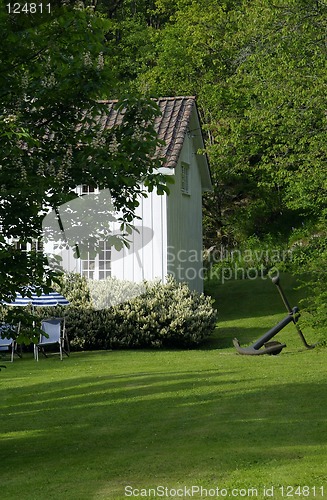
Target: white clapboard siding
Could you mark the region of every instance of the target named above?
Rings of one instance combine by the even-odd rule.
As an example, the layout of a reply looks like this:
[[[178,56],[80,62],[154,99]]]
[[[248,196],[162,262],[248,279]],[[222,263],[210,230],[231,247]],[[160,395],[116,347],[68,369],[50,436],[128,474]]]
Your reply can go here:
[[[175,170],[175,184],[171,186],[168,199],[167,214],[168,256],[168,272],[174,276],[179,281],[185,281],[189,285],[191,289],[203,292],[202,259],[202,197],[201,182],[199,170],[196,160],[195,152],[193,148],[191,139],[188,135],[185,139],[178,164]],[[189,175],[189,194],[182,193],[182,164],[188,165]]]
[[[167,239],[166,234],[167,230],[166,217],[166,195],[159,195],[154,191],[149,193],[147,198],[140,197],[140,204],[137,208],[135,214],[142,219],[134,219],[134,224],[137,229],[128,238],[131,242],[129,248],[122,249],[119,253],[113,249],[112,268],[112,276],[129,281],[140,282],[144,280],[152,280],[157,278],[163,280],[167,274],[166,251]]]
[[[120,279],[136,282],[149,281],[156,279],[165,280],[167,274],[171,274],[179,281],[184,281],[194,290],[203,292],[202,239],[202,192],[212,189],[209,166],[205,155],[198,153],[204,146],[199,117],[194,97],[178,97],[174,98],[163,98],[158,101],[162,114],[157,120],[157,129],[160,138],[165,140],[166,145],[159,153],[166,157],[164,173],[174,177],[174,184],[169,184],[170,195],[158,195],[155,190],[149,194],[147,198],[140,197],[136,213],[140,218],[133,221],[139,232],[133,232],[130,236],[130,248],[124,248],[119,252],[112,247],[111,254],[111,275]],[[81,261],[75,259],[71,250],[61,252],[64,269],[68,271],[81,272]],[[113,102],[108,101],[108,127],[119,118]],[[76,188],[77,195],[85,194],[89,191],[81,186]],[[115,223],[113,227],[114,233],[119,233],[119,223]]]

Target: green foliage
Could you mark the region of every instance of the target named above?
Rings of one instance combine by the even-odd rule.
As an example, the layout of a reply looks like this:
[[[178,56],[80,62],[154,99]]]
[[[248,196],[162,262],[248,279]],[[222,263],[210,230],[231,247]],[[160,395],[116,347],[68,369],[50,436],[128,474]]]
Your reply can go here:
[[[212,302],[210,298],[189,290],[186,284],[178,284],[169,276],[166,284],[156,283],[146,283],[138,285],[109,278],[103,281],[97,291],[97,306],[100,293],[104,304],[108,302],[108,295],[114,297],[116,305],[99,310],[94,310],[86,279],[77,275],[69,275],[64,280],[62,291],[71,302],[65,312],[68,335],[72,346],[78,348],[91,349],[165,347],[195,347],[209,337],[215,327],[216,317],[216,312],[212,307]],[[127,300],[127,294],[136,295],[138,286],[142,294]],[[124,298],[123,303],[116,302]]]
[[[283,235],[285,242],[293,230],[312,221],[316,223],[326,208],[327,190],[326,149],[326,39],[327,2],[284,0],[273,2],[269,0],[229,0],[222,2],[215,0],[177,0],[157,0],[156,12],[164,16],[164,22],[156,26],[146,23],[138,24],[137,37],[143,36],[148,41],[137,52],[137,67],[128,84],[156,95],[168,95],[189,94],[196,95],[206,134],[206,148],[211,165],[214,191],[204,197],[204,247],[242,248],[253,235],[267,242],[267,235]],[[312,283],[310,305],[312,315],[324,323],[325,252],[316,250],[314,241],[324,245],[321,230],[305,252],[294,254],[299,272],[311,269],[315,277]],[[241,276],[252,268],[256,270],[273,264],[254,259],[248,262],[236,261],[236,275]],[[235,274],[235,262],[218,263],[215,268],[227,268]],[[127,45],[135,34],[122,34],[122,43]],[[144,21],[144,10],[139,3]],[[321,225],[326,232],[326,222]]]
[[[46,291],[55,277],[42,254],[16,251],[12,239],[27,244],[41,236],[42,220],[46,212],[75,197],[74,189],[77,185],[86,184],[110,189],[116,209],[121,209],[123,222],[131,222],[140,195],[145,195],[144,184],[151,190],[158,186],[161,193],[166,190],[164,177],[154,173],[162,161],[151,159],[158,141],[152,123],[159,110],[153,102],[138,95],[125,95],[117,105],[126,110],[122,124],[109,131],[103,130],[99,118],[107,112],[107,106],[101,99],[113,97],[111,90],[115,89],[116,75],[108,61],[110,49],[107,44],[107,35],[111,29],[111,20],[76,2],[69,2],[67,7],[56,8],[53,15],[44,17],[43,23],[38,16],[9,15],[5,8],[0,8],[0,29],[3,40],[0,50],[0,182],[1,188],[0,221],[1,228],[0,243],[0,299],[10,300],[18,292],[24,292],[24,287],[31,284]]]
[[[135,99],[131,99],[131,113],[124,127],[105,137],[102,148],[95,144],[90,129],[95,117],[104,110],[97,98],[117,97],[130,90],[155,95],[197,94],[200,113],[205,126],[206,148],[211,165],[214,191],[205,196],[204,234],[205,246],[241,247],[253,235],[266,242],[268,234],[283,234],[286,240],[291,231],[309,220],[317,221],[326,206],[326,46],[325,41],[327,4],[321,1],[269,0],[197,0],[117,0],[84,0],[84,8],[59,10],[52,22],[27,26],[22,17],[8,20],[3,9],[0,14],[0,25],[3,35],[0,69],[1,106],[0,129],[1,162],[0,179],[6,204],[0,206],[0,218],[16,237],[37,237],[44,192],[51,193],[48,203],[53,207],[67,200],[72,187],[79,183],[97,183],[112,190],[120,207],[124,207],[126,217],[132,217],[136,180],[146,175],[148,187],[153,188],[157,182],[152,175],[148,160],[155,145],[153,131],[142,127],[142,117],[148,122],[157,111],[147,104],[144,116]],[[8,294],[29,281],[49,282],[51,277],[40,260],[36,274],[31,263],[17,261],[17,267],[11,267],[12,252],[4,240],[0,240],[0,265],[8,277],[1,291]],[[319,252],[313,251],[309,266],[318,278],[313,296],[324,298],[323,263]],[[308,258],[299,254],[298,269],[307,267]],[[109,155],[112,140],[120,145],[118,153]],[[132,124],[136,116],[138,126],[134,135]],[[55,140],[43,140],[49,132]],[[84,124],[76,133],[76,123]],[[80,110],[90,110],[87,116]]]
[[[298,275],[301,282],[301,287],[306,290],[306,297],[301,304],[305,312],[303,320],[306,324],[314,327],[320,340],[326,344],[327,342],[327,269],[326,265],[327,259],[327,238],[326,225],[324,224],[315,228],[315,232],[312,228],[305,228],[301,232],[297,231],[292,238],[292,271]]]
[[[326,203],[326,115],[325,111],[326,79],[326,51],[325,42],[327,6],[325,2],[281,0],[273,4],[268,0],[229,0],[224,2],[180,0],[176,2],[163,0],[156,2],[157,12],[165,15],[165,21],[156,27],[143,23],[143,36],[148,41],[137,51],[137,73],[130,77],[129,84],[157,95],[195,94],[205,126],[207,151],[209,156],[214,184],[214,193],[207,195],[205,202],[205,241],[207,247],[227,241],[238,243],[252,234],[263,236],[281,224],[288,232],[293,225],[291,214],[297,219],[319,214]],[[122,35],[123,46],[133,34]]]
[[[273,238],[269,235],[263,239],[259,239],[257,236],[253,235],[239,245],[234,247],[222,247],[214,249],[208,256],[205,262],[207,270],[207,280],[217,280],[224,283],[229,280],[264,278],[269,274],[283,271],[289,268],[293,258],[293,254],[291,250],[277,238]]]

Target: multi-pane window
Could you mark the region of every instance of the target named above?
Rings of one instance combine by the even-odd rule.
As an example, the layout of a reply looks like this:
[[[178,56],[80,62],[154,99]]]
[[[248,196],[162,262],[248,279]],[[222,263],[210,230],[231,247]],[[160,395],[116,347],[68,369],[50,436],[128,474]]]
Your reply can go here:
[[[84,184],[76,187],[74,190],[79,196],[81,196],[93,194],[99,194],[99,188],[85,184]]]
[[[102,240],[99,244],[99,248],[97,253],[95,256],[88,253],[86,258],[81,260],[81,274],[89,279],[102,280],[110,276],[111,276],[111,249],[108,243]]]
[[[100,280],[110,276],[111,274],[111,248],[107,242],[103,241],[101,242],[100,243],[100,250],[98,258],[99,272],[99,278]]]
[[[186,163],[182,163],[181,166],[181,190],[183,194],[190,194],[190,178],[189,180],[190,175],[189,171],[190,169],[189,165]]]
[[[87,278],[97,280],[102,280],[110,276],[111,276],[111,247],[104,241],[100,241],[96,250],[96,255],[92,252],[88,252],[81,256],[80,265],[80,273]],[[86,184],[78,186],[75,191],[80,196],[99,194],[99,188]]]
[[[86,185],[82,185],[81,193],[82,195],[91,194],[98,192],[98,189],[92,186]]]
[[[16,250],[19,250],[23,252],[32,252],[30,251],[37,252],[43,252],[43,241],[41,240],[33,240],[31,243],[17,240],[13,242],[14,246]]]

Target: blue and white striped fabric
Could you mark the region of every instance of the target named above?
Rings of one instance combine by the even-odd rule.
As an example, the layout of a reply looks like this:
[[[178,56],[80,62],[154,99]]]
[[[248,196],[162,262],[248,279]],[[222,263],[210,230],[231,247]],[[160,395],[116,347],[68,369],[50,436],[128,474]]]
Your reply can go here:
[[[64,305],[68,305],[69,301],[59,293],[57,292],[51,292],[48,294],[43,294],[40,296],[35,295],[37,294],[33,294],[32,303],[33,306],[40,306],[44,307],[51,306]]]
[[[20,306],[26,306],[30,304],[32,299],[31,299],[27,297],[23,297],[19,294],[18,293],[14,301],[12,302],[8,302],[4,301],[1,303],[7,305]]]
[[[44,307],[62,305],[64,306],[69,304],[69,301],[58,292],[51,292],[48,294],[43,294],[39,296],[35,293],[32,293],[32,297],[23,297],[18,293],[14,301],[9,303],[4,301],[4,304],[14,306],[24,306],[31,305],[37,307]]]

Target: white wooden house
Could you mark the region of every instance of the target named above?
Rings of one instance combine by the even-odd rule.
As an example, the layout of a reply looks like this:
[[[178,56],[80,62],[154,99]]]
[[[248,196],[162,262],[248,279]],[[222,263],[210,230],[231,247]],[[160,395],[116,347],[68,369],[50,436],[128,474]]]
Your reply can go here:
[[[204,191],[212,189],[209,167],[206,155],[197,153],[204,146],[199,115],[194,97],[170,97],[157,99],[161,114],[155,121],[155,127],[159,138],[163,140],[164,144],[157,153],[160,157],[165,157],[164,174],[174,176],[174,183],[169,185],[170,194],[158,195],[155,191],[150,193],[147,198],[141,197],[136,213],[141,219],[135,221],[138,231],[130,235],[131,246],[118,251],[103,242],[100,252],[94,257],[79,259],[73,258],[73,253],[66,250],[61,252],[65,270],[78,272],[92,279],[103,279],[110,275],[123,280],[138,282],[157,279],[164,281],[168,274],[173,274],[177,280],[187,282],[190,288],[201,292],[203,288],[202,245],[202,195]],[[113,101],[108,101],[107,127],[113,126],[121,119]],[[80,194],[90,194],[90,187],[81,185],[76,191]]]

